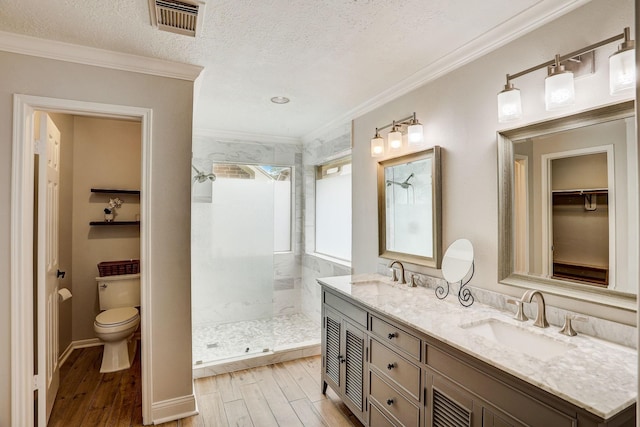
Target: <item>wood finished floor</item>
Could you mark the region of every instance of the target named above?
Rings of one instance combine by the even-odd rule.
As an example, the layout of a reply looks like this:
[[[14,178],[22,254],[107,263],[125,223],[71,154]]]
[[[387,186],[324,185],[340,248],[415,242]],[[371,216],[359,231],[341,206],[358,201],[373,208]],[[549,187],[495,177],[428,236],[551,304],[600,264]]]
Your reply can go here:
[[[311,426],[342,427],[363,426],[330,388],[324,396],[320,387],[321,358],[317,356],[207,378],[197,379],[195,385],[199,414],[188,418],[160,425],[168,427],[185,427],[189,426],[206,427],[267,427],[271,426],[290,427]],[[98,427],[103,426],[141,426],[141,388],[139,351],[131,370],[100,375],[101,347],[74,350],[61,369],[61,384],[48,426]]]

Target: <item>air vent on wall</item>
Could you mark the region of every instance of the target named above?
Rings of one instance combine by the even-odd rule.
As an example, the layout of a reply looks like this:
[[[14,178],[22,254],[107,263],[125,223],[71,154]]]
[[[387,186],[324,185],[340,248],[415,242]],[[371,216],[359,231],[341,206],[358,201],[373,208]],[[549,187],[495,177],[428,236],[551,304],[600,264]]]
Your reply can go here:
[[[201,25],[202,17],[204,14],[204,3],[199,1],[181,0],[183,1],[173,0],[149,0],[150,13],[152,25],[161,30],[194,37],[199,33]]]

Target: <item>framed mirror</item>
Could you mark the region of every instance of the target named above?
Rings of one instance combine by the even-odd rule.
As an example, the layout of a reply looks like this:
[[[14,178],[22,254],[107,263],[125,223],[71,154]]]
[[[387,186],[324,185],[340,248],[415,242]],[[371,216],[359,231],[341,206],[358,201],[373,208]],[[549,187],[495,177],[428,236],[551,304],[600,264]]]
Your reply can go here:
[[[638,288],[638,156],[635,125],[634,102],[630,101],[498,133],[499,191],[499,279],[501,283],[535,289],[554,294],[635,311]]]
[[[385,258],[436,268],[440,268],[442,255],[441,234],[442,223],[441,214],[441,192],[440,147],[436,146],[430,149],[378,162],[378,190],[379,256]]]

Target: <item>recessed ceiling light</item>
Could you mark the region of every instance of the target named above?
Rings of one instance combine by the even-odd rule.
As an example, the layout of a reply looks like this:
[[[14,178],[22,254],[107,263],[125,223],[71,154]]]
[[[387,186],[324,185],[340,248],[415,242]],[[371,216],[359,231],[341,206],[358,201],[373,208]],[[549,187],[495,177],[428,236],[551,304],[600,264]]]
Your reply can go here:
[[[271,98],[271,102],[272,102],[276,104],[285,104],[291,101],[290,100],[290,99],[286,97],[282,96],[276,96]]]

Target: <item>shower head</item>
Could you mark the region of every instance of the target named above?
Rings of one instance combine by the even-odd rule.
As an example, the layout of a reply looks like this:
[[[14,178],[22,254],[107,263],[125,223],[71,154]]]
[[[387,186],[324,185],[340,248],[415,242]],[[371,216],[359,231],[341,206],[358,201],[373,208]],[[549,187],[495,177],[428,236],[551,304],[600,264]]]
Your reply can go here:
[[[216,180],[216,175],[213,173],[206,174],[203,172],[199,170],[194,166],[192,164],[192,167],[196,173],[196,174],[193,179],[194,183],[203,183],[207,181],[207,180],[214,181]]]

